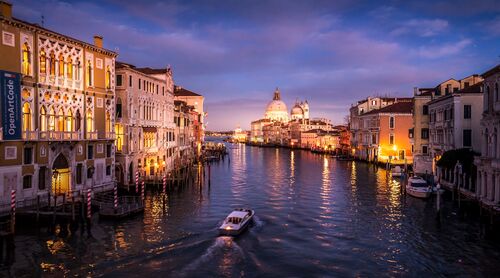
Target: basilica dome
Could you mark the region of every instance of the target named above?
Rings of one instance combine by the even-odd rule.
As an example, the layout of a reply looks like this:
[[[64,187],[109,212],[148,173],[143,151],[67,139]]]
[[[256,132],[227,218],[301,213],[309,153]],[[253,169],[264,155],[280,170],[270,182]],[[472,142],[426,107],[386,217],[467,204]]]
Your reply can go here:
[[[286,122],[288,121],[288,110],[286,104],[281,100],[280,91],[277,89],[275,90],[273,99],[267,106],[265,114],[265,118],[268,119],[275,121]]]
[[[291,112],[291,116],[292,120],[299,119],[303,119],[304,117],[304,111],[302,107],[297,103],[296,103],[292,109]]]

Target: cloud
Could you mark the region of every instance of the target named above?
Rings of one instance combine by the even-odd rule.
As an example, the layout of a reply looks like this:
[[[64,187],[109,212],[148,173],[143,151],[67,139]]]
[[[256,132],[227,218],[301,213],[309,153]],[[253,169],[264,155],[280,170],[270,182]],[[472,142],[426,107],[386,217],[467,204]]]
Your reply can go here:
[[[448,29],[449,25],[448,21],[441,19],[413,19],[406,22],[401,23],[401,26],[391,31],[391,34],[396,36],[403,35],[417,35],[423,37],[430,37],[435,36],[444,32]]]
[[[418,49],[418,55],[423,58],[434,59],[442,58],[459,54],[473,42],[469,39],[463,39],[455,43],[449,43],[441,45],[435,46],[423,46]]]

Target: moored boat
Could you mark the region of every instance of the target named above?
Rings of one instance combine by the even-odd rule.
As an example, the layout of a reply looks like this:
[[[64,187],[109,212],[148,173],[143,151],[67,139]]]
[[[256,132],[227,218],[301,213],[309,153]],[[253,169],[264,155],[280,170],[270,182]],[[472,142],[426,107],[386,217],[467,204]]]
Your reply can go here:
[[[408,183],[406,186],[406,191],[408,195],[419,198],[427,198],[431,195],[432,191],[432,189],[431,188],[423,178],[417,176],[413,176],[408,179]]]
[[[237,235],[244,231],[251,221],[254,215],[254,211],[249,209],[243,209],[239,208],[241,209],[236,209],[231,212],[226,218],[223,223],[219,228],[219,234],[224,235]]]
[[[391,173],[392,177],[401,177],[403,173],[403,169],[399,166],[393,166],[391,170]]]

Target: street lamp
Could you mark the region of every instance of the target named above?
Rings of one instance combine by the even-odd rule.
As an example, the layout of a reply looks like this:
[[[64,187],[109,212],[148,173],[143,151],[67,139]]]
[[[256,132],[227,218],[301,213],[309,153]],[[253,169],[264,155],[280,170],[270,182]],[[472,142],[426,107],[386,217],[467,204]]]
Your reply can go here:
[[[54,181],[55,187],[56,188],[54,188],[56,192],[53,192],[57,194],[58,194],[60,190],[60,181],[59,184],[59,189],[58,186],[58,180],[60,176],[60,174],[58,170],[56,169],[55,168],[52,172],[52,176]]]

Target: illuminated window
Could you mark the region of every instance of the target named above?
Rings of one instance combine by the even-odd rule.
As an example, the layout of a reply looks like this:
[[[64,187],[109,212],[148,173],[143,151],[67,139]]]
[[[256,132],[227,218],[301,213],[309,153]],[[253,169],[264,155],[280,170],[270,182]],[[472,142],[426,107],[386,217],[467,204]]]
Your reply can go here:
[[[63,131],[65,130],[64,121],[64,114],[63,109],[60,109],[58,113],[57,122],[57,130],[59,131]]]
[[[73,62],[71,58],[72,57],[68,57],[67,62],[67,68],[66,75],[68,79],[73,79]]]
[[[65,64],[63,55],[62,52],[59,56],[59,62],[58,60],[59,66],[59,72],[58,72],[60,77],[63,77],[64,75],[64,64]]]
[[[106,88],[109,89],[111,88],[111,71],[109,67],[110,66],[107,66],[106,73],[106,78],[105,80],[106,84]]]
[[[390,134],[390,144],[393,145],[394,145],[394,134]]]
[[[88,59],[87,62],[87,67],[86,78],[87,86],[92,86],[93,76],[92,77],[93,71],[90,59],[89,61]]]
[[[55,76],[56,61],[54,52],[52,51],[50,54],[50,65],[49,63],[50,68],[50,70],[49,68],[50,74],[51,76]]]
[[[123,147],[124,140],[123,127],[121,124],[115,124],[116,140],[116,145],[117,151],[122,151]]]
[[[67,115],[66,116],[66,131],[74,131],[74,121],[73,114],[71,110],[69,110]]]
[[[75,70],[74,68],[75,74],[75,80],[81,80],[80,75],[81,65],[79,59],[77,59],[75,65]]]
[[[395,123],[395,119],[394,117],[390,117],[389,120],[389,125],[391,129],[394,129]]]
[[[41,75],[46,73],[46,54],[44,50],[42,49],[40,53],[40,58],[39,65]]]
[[[22,111],[23,115],[23,131],[30,131],[32,130],[31,117],[31,111],[30,106],[28,103],[24,103]]]
[[[86,114],[86,124],[87,132],[92,132],[93,130],[93,116],[91,110],[88,110]]]
[[[22,47],[22,73],[25,75],[31,75],[30,69],[31,65],[31,56],[30,49],[27,43],[24,43]]]
[[[43,131],[47,131],[47,116],[45,107],[42,106],[40,110],[40,130]]]
[[[111,131],[111,124],[110,113],[108,112],[106,112],[105,127],[105,131],[106,133],[110,133]]]
[[[50,131],[54,131],[55,129],[55,112],[53,107],[52,107],[49,112],[48,119],[49,117],[48,124],[48,130]]]

